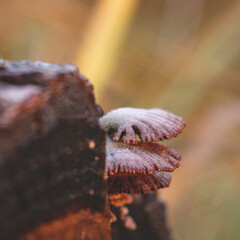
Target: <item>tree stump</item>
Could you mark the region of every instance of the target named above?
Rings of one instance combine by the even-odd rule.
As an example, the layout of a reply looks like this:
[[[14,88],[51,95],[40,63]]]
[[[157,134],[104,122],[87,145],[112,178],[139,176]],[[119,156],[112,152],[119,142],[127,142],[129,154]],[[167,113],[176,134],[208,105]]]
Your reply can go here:
[[[92,84],[72,65],[58,65],[39,62],[32,63],[27,61],[17,62],[9,62],[1,60],[0,65],[0,239],[24,239],[28,240],[43,239],[59,240],[64,239],[84,239],[93,240],[110,239],[110,220],[105,208],[106,204],[106,184],[104,180],[105,156],[105,135],[98,125],[98,120],[102,113],[100,107],[95,103]]]
[[[27,61],[17,62],[11,62],[0,60],[0,240],[7,240],[98,240],[111,240],[110,221],[111,215],[108,207],[105,176],[105,134],[98,124],[98,120],[103,113],[100,106],[95,103],[92,84],[72,65],[58,65],[41,62],[32,63]],[[118,219],[112,226],[112,240],[119,240],[151,240],[169,240],[169,232],[166,225],[164,204],[155,198],[155,194],[144,196],[135,196],[133,204],[129,205],[130,215],[137,224],[137,229],[133,231],[126,228],[120,218],[119,209],[112,208]]]

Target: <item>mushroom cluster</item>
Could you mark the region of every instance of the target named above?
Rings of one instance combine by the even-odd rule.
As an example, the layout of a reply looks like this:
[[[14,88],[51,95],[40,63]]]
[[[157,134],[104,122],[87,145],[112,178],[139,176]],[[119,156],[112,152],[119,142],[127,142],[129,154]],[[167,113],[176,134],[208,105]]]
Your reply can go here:
[[[115,206],[121,206],[131,202],[131,198],[129,194],[147,194],[153,191],[169,186],[171,175],[167,172],[172,172],[179,167],[179,162],[181,158],[180,154],[173,149],[162,145],[156,142],[170,139],[179,135],[185,126],[185,124],[181,118],[167,111],[160,109],[151,109],[119,108],[108,113],[99,119],[100,124],[107,134],[106,145],[106,173],[108,177],[108,198],[110,203]]]

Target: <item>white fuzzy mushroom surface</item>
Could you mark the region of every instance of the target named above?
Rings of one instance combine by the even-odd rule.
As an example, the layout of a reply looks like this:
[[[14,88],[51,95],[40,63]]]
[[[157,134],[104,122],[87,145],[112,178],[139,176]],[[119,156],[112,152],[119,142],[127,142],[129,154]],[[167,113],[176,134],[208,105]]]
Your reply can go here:
[[[173,149],[166,146],[161,145],[157,143],[139,143],[134,145],[132,144],[126,144],[119,142],[114,142],[110,137],[106,137],[106,163],[105,170],[108,175],[114,175],[120,173],[134,173],[151,174],[157,171],[165,171],[172,172],[180,166],[179,162],[181,158],[180,154]]]
[[[162,141],[166,139],[170,139],[180,134],[185,125],[184,121],[179,117],[167,111],[158,108],[148,109],[143,109],[131,108],[125,107],[127,108],[121,108],[111,111],[99,119],[99,122],[102,128],[111,136],[114,141],[120,141],[129,144],[136,144],[140,141],[141,142],[151,142]]]

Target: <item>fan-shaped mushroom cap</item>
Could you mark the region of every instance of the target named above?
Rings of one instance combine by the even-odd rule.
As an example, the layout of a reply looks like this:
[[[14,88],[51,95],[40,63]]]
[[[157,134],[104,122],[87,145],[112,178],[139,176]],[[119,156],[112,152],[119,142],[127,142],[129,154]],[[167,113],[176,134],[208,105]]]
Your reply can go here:
[[[131,196],[127,194],[121,193],[115,193],[117,194],[113,193],[115,194],[108,194],[108,199],[111,204],[116,207],[118,207],[122,206],[126,204],[131,204],[133,200]]]
[[[171,179],[171,177],[169,173],[165,172],[156,172],[152,174],[142,174],[124,173],[120,173],[115,175],[109,176],[108,181],[108,192],[109,194],[118,193],[139,194],[147,194],[151,192],[152,191],[156,191],[161,188],[168,187],[170,183]]]
[[[128,144],[131,143],[136,145],[139,139],[143,142],[162,141],[166,139],[170,139],[177,136],[182,130],[185,126],[185,124],[181,118],[167,111],[160,109],[146,109],[124,108],[119,108],[108,113],[99,119],[99,124],[103,127],[105,131],[111,135],[114,141],[121,141]],[[137,134],[140,138],[138,139]]]
[[[111,138],[107,137],[106,142],[106,171],[108,175],[113,175],[119,173],[146,173],[150,174],[156,171],[167,171],[172,172],[175,168],[179,167],[179,161],[181,160],[181,156],[174,150],[168,147],[155,143],[139,143],[135,145],[126,144],[119,142],[115,142],[111,140]]]

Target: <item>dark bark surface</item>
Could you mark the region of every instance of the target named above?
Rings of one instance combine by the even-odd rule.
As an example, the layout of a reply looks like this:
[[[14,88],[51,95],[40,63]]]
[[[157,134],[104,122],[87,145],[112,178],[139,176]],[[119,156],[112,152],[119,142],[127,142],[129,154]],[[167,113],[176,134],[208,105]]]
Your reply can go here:
[[[106,187],[103,179],[105,163],[105,133],[99,128],[98,121],[102,111],[95,103],[92,86],[85,77],[79,74],[77,68],[71,65],[65,65],[61,66],[39,62],[34,63],[26,62],[6,62],[1,59],[0,64],[0,239],[19,239],[39,226],[77,213],[82,210],[88,210],[81,222],[89,224],[93,219],[93,214],[101,214],[94,230],[88,234],[87,228],[82,227],[76,235],[83,234],[86,239],[108,239],[108,225],[102,226],[104,215],[104,209],[106,197]],[[28,239],[41,239],[41,233],[37,233],[37,237],[33,235]],[[51,239],[62,239],[58,236],[52,235]],[[79,239],[75,236],[70,239]]]
[[[164,203],[157,199],[155,193],[149,194],[144,196],[136,195],[134,197],[133,203],[129,205],[126,205],[129,210],[129,214],[128,215],[132,217],[137,226],[136,230],[132,230],[127,228],[124,223],[121,219],[119,208],[112,208],[113,213],[117,216],[117,222],[112,223],[111,227],[112,231],[112,240],[171,240],[170,232],[166,223],[166,211]]]

